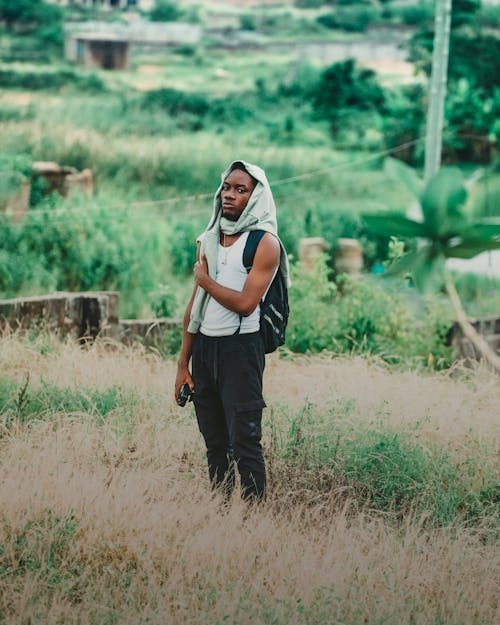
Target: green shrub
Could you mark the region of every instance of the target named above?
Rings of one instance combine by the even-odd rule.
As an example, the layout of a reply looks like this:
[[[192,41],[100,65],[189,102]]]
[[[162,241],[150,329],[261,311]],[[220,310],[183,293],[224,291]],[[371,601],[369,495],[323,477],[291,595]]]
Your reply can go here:
[[[495,129],[500,117],[500,89],[495,89],[490,96],[481,89],[473,87],[467,80],[463,79],[452,85],[448,92],[445,109],[446,123],[443,144],[443,158],[448,161],[461,162],[490,163],[496,147]]]
[[[338,7],[334,12],[320,15],[317,18],[318,23],[330,29],[338,29],[353,32],[364,32],[370,24],[377,20],[381,14],[378,10],[371,6],[363,5]]]
[[[155,316],[159,318],[164,317],[173,317],[177,309],[177,302],[176,295],[168,285],[162,284],[150,294],[151,302],[151,307]]]
[[[419,141],[420,137],[424,136],[424,132],[427,97],[424,86],[418,84],[406,86],[386,92],[387,98],[386,102],[387,114],[383,118],[383,136],[386,149],[399,148],[395,155],[399,159],[411,165],[421,164],[423,157],[423,142]]]
[[[313,97],[319,80],[319,70],[306,62],[297,62],[292,65],[284,78],[279,83],[277,92],[279,96],[283,96],[294,97],[302,101],[307,101]]]
[[[0,202],[8,198],[17,191],[22,183],[30,178],[31,172],[31,158],[26,154],[21,154],[13,156],[4,153],[0,153]]]
[[[373,276],[352,277],[348,275],[338,276],[336,284],[331,281],[331,275],[324,259],[319,258],[313,270],[306,270],[298,264],[292,269],[292,286],[289,293],[291,313],[287,333],[286,346],[292,351],[302,353],[326,350],[338,353],[375,353],[388,362],[407,366],[430,365],[437,368],[448,366],[451,358],[450,348],[445,345],[447,333],[451,323],[447,308],[431,300],[420,301],[414,291],[405,286],[402,281],[384,282]]]
[[[189,93],[166,87],[162,89],[156,89],[146,92],[141,105],[145,108],[160,108],[172,115],[178,115],[181,113],[191,113],[202,116],[206,114],[209,108],[209,104],[207,98],[201,94],[193,93]]]
[[[62,21],[63,13],[60,7],[50,3],[46,3],[41,0],[0,0],[0,22],[4,22],[9,32],[17,38],[21,36],[32,40],[43,53],[48,51],[62,53],[64,38]]]
[[[422,520],[423,525],[438,527],[453,525],[483,526],[488,518],[494,521],[499,510],[498,485],[489,480],[485,485],[471,482],[469,473],[479,471],[481,458],[472,456],[459,465],[443,449],[431,444],[424,447],[420,441],[419,425],[411,432],[397,432],[381,427],[371,427],[367,430],[352,425],[356,401],[349,398],[337,402],[329,410],[320,412],[312,403],[307,403],[300,413],[286,415],[289,423],[288,431],[282,437],[273,436],[272,445],[276,455],[272,460],[272,469],[278,482],[280,474],[286,483],[293,481],[300,492],[300,501],[318,500],[321,495],[342,494],[352,508],[381,512],[385,517],[400,521],[412,515]],[[461,470],[466,465],[470,471]]]
[[[383,112],[385,108],[386,97],[383,89],[378,83],[375,72],[371,70],[357,68],[353,59],[348,60],[331,65],[322,72],[318,83],[313,93],[313,107],[317,116],[329,120],[333,134],[338,132],[349,117],[358,115],[360,111],[374,111]]]
[[[62,203],[55,205],[62,212],[54,215],[49,203],[42,203],[39,209],[31,210],[20,225],[13,224],[5,217],[1,232],[4,239],[3,253],[6,266],[0,273],[0,292],[5,297],[15,296],[19,293],[59,290],[120,290],[122,297],[122,312],[124,316],[135,316],[143,311],[145,294],[153,290],[162,279],[168,262],[168,256],[163,250],[162,242],[166,237],[168,226],[159,220],[144,220],[124,209],[90,208],[86,198],[81,198],[82,206],[78,206],[76,196],[72,200],[74,209],[64,209]]]
[[[179,20],[182,15],[182,11],[177,3],[170,0],[156,0],[154,5],[149,14],[152,21],[166,22]]]
[[[376,263],[386,259],[390,236],[384,237],[371,234],[363,224],[359,215],[352,211],[341,209],[334,209],[329,205],[321,204],[312,208],[307,208],[303,211],[281,211],[279,218],[280,236],[289,254],[296,258],[298,253],[299,240],[304,237],[322,237],[330,244],[326,254],[331,258],[335,250],[337,238],[356,238],[362,243],[365,267],[369,269]]]
[[[432,23],[434,16],[434,7],[432,2],[422,2],[422,1],[417,4],[406,6],[396,6],[390,8],[391,17],[395,18],[398,21],[406,25],[413,26],[417,26],[429,23]]]
[[[167,240],[167,244],[171,263],[171,271],[176,275],[187,275],[191,274],[196,258],[196,239],[203,230],[206,223],[206,219],[197,218],[197,219],[179,221],[174,224]]]
[[[18,88],[34,90],[58,89],[72,85],[87,92],[97,93],[103,91],[105,88],[103,81],[94,73],[82,74],[69,69],[31,71],[19,71],[7,69],[0,69],[0,87],[7,88]]]

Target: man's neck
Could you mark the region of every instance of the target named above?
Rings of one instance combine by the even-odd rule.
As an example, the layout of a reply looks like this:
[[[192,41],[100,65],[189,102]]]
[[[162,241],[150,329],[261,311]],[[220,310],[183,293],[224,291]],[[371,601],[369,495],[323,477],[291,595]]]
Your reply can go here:
[[[229,234],[225,234],[222,232],[220,232],[220,243],[225,247],[227,247],[231,245],[238,240],[242,233],[238,233],[230,235]]]

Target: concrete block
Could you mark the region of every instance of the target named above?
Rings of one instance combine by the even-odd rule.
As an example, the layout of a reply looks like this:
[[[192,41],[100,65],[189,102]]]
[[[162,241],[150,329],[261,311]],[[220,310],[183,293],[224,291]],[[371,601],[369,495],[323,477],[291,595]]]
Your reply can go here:
[[[326,252],[328,248],[328,245],[324,238],[319,237],[300,238],[299,245],[299,260],[305,269],[311,270],[314,265],[314,260],[317,256]]]
[[[115,292],[85,292],[79,293],[59,292],[54,294],[6,300],[0,300],[0,328],[9,327],[14,330],[20,329],[41,328],[55,332],[62,336],[70,335],[77,339],[89,338],[93,339],[107,326],[118,323],[119,309],[119,294]]]
[[[334,257],[334,265],[338,273],[359,274],[363,267],[363,252],[362,247],[358,240],[347,238],[339,238],[337,241]]]

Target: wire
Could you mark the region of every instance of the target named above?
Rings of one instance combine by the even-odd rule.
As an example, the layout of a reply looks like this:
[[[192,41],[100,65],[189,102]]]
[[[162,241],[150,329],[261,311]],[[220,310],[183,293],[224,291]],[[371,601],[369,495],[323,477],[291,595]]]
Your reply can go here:
[[[353,167],[375,161],[413,146],[426,140],[424,135],[415,139],[384,150],[355,159],[346,160],[328,167],[281,179],[276,180],[270,183],[271,187],[275,188],[285,184],[307,180],[330,172]],[[52,216],[60,214],[71,214],[71,219],[57,220],[51,219],[51,223],[63,223],[72,222],[75,217],[80,216],[84,217],[94,212],[104,210],[109,211],[123,209],[125,204],[102,206],[93,207],[82,212],[82,206],[56,208],[36,209],[30,213],[41,215],[46,213]],[[196,202],[212,198],[214,194],[208,192],[157,200],[146,200],[126,203],[126,208],[160,207],[177,203]],[[206,206],[198,208],[191,207],[183,209],[183,214],[189,214],[206,213]],[[119,214],[112,216],[108,213],[105,219],[110,220],[130,217],[130,215]],[[471,134],[462,136],[471,139],[487,141],[484,137]],[[305,196],[304,192],[300,193],[286,194],[288,199]],[[13,217],[27,214],[21,211],[13,211],[8,214]],[[279,191],[275,196],[280,197]]]
[[[355,166],[373,161],[398,152],[425,140],[424,136],[418,138],[388,149],[356,159],[352,159],[320,169],[290,177],[277,180],[270,183],[271,187],[275,187],[294,182],[310,179],[317,176],[334,171]],[[195,202],[208,199],[213,197],[214,193],[201,193],[188,196],[181,196],[156,200],[131,202],[125,205],[129,208],[153,207],[180,202]],[[47,213],[53,215],[78,212],[83,207],[79,206],[58,208],[36,209],[37,214]],[[124,204],[104,207],[97,207],[93,210],[98,211],[103,209],[107,210],[122,209]],[[19,215],[24,215],[25,213],[21,211],[11,211],[10,215],[14,216]],[[197,209],[188,209],[184,212],[197,212]],[[84,214],[89,214],[88,208]],[[200,211],[205,210],[204,206]]]

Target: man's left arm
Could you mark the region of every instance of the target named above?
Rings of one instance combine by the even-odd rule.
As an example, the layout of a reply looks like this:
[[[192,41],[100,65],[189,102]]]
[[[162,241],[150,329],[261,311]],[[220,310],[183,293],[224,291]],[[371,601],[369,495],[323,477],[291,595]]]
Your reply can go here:
[[[256,250],[252,268],[249,273],[241,292],[223,286],[208,276],[208,267],[204,256],[195,264],[194,273],[196,283],[200,286],[224,307],[242,316],[250,316],[261,300],[269,285],[280,262],[280,245],[278,239],[270,233],[266,233],[262,238]]]

